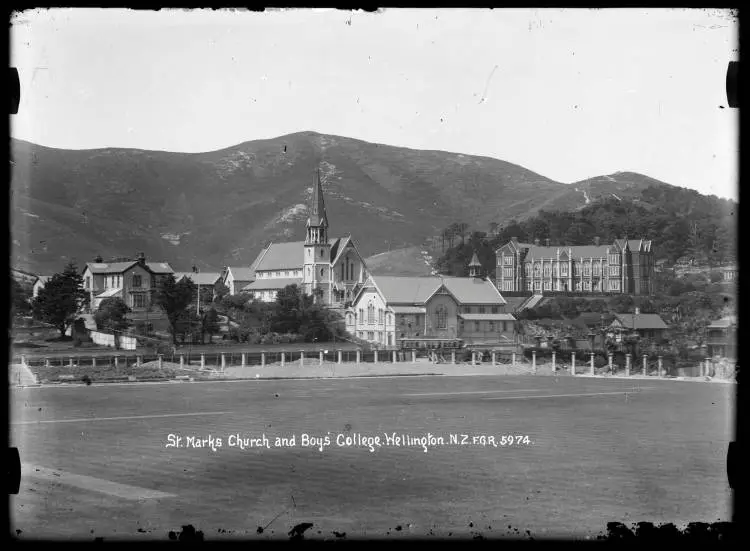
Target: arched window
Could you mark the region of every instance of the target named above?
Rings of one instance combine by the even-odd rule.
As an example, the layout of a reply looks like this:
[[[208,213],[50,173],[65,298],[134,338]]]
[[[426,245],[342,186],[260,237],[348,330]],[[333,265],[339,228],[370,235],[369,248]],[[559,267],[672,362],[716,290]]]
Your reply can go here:
[[[371,301],[367,306],[368,312],[368,324],[372,324],[375,323],[375,310],[374,306]]]
[[[447,328],[447,308],[441,304],[436,311],[437,321],[437,329],[443,329]]]

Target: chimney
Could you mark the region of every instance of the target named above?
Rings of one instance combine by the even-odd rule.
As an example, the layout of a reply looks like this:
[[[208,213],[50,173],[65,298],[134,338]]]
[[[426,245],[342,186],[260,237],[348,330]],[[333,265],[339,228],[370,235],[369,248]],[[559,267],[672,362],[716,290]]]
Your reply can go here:
[[[540,239],[539,238],[535,238],[534,240],[534,244],[535,246],[539,246],[540,242]]]
[[[635,309],[635,315],[639,315],[640,313],[640,309],[641,308],[637,307]]]
[[[144,265],[145,265],[146,261],[146,258],[144,253],[143,252],[139,252],[137,255],[136,259],[139,264]]]
[[[594,242],[596,246],[600,246],[600,238],[601,237],[597,236],[594,238]]]
[[[549,238],[545,239],[546,248],[547,247],[551,246],[550,245],[550,239]]]
[[[198,269],[196,265],[192,266],[192,272],[194,273],[198,273]]]

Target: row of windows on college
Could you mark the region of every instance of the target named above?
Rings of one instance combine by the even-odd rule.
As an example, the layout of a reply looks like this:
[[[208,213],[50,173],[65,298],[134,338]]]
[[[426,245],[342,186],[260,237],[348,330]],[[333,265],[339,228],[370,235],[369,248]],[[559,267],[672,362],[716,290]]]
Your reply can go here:
[[[591,281],[574,281],[573,290],[578,291],[620,291],[620,280],[610,280],[608,284],[608,290],[606,284],[599,281],[592,282]],[[539,280],[534,281],[526,280],[525,286],[527,290],[548,290],[567,291],[569,290],[566,282],[558,280],[554,283],[548,280],[543,281]],[[506,280],[501,282],[500,291],[514,291],[514,282],[511,280]]]
[[[559,263],[559,269],[557,263],[551,265],[547,263],[544,264],[543,272],[540,264],[535,264],[527,263],[524,270],[527,277],[539,277],[543,274],[546,277],[569,277],[568,263]],[[587,277],[592,275],[597,276],[608,273],[612,276],[620,276],[620,265],[610,265],[608,270],[599,263],[594,263],[593,266],[589,263],[584,263],[582,269],[580,263],[575,263],[573,266],[573,276],[580,276],[581,272]],[[504,267],[502,271],[503,277],[511,278],[515,276],[513,267]]]

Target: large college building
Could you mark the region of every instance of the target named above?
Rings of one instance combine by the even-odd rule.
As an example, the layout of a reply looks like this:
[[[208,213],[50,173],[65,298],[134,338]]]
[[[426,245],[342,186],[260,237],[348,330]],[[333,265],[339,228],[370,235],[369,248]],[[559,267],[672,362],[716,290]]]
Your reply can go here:
[[[498,290],[508,292],[531,291],[539,295],[548,292],[620,293],[639,295],[651,294],[652,290],[654,267],[654,259],[651,240],[635,240],[619,239],[608,245],[600,245],[597,238],[595,245],[577,246],[550,246],[548,239],[545,246],[541,246],[538,239],[532,244],[518,242],[516,237],[496,251],[496,281]]]
[[[506,302],[491,281],[476,277],[477,273],[473,268],[471,277],[414,277],[370,276],[354,298],[352,305],[345,312],[346,329],[352,335],[364,340],[387,347],[404,348],[453,348],[465,345],[498,347],[515,345],[516,337],[515,317],[505,311]],[[476,268],[479,264],[475,255],[471,267]]]
[[[272,243],[262,249],[244,277],[251,278],[251,282],[243,287],[243,291],[262,301],[271,302],[275,300],[277,292],[288,285],[295,284],[301,286],[308,295],[314,296],[319,303],[334,307],[343,307],[344,303],[351,300],[357,287],[364,283],[368,275],[366,265],[351,236],[332,238],[328,235],[329,224],[326,212],[319,171],[313,185],[313,196],[307,223],[305,241],[278,243]]]

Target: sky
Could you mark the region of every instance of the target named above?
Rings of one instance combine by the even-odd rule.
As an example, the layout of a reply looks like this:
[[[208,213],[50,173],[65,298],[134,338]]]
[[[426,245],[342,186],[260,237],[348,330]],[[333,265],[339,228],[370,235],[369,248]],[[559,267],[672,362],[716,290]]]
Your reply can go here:
[[[77,8],[16,12],[11,20],[11,66],[18,67],[22,91],[18,115],[11,117],[11,136],[45,146],[70,149],[117,147],[198,153],[308,130],[396,146],[488,156],[517,164],[555,180],[568,183],[620,171],[632,171],[706,194],[738,199],[738,110],[728,108],[725,84],[728,61],[738,59],[738,20],[730,11],[687,9],[495,9],[388,9],[373,13],[327,9],[254,12],[198,10],[139,11]]]

